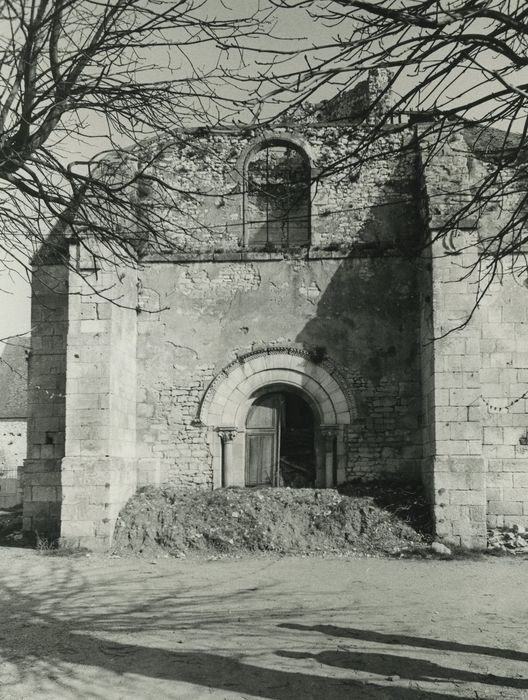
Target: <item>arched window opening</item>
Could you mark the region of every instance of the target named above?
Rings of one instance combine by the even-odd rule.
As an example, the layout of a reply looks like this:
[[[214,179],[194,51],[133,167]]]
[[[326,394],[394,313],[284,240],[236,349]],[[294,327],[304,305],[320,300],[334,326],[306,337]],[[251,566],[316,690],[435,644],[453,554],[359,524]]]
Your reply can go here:
[[[297,146],[286,141],[268,141],[250,158],[246,168],[245,226],[246,234],[246,245],[253,248],[276,249],[309,245],[310,240],[310,184],[311,174],[309,161],[305,153]]]

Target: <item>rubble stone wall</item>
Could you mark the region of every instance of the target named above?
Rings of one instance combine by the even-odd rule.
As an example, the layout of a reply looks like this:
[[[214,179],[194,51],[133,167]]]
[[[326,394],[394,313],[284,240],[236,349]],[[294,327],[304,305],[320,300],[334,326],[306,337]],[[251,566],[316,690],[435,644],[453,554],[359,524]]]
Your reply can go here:
[[[195,131],[181,134],[149,170],[181,192],[180,211],[168,210],[164,216],[155,192],[143,191],[144,198],[166,222],[166,234],[174,241],[171,252],[150,251],[140,276],[140,313],[138,319],[138,471],[140,484],[166,480],[189,485],[210,486],[213,482],[213,458],[207,432],[198,422],[199,406],[208,385],[237,355],[255,348],[287,343],[311,349],[335,362],[359,408],[357,417],[347,433],[348,477],[375,477],[418,478],[421,458],[419,353],[419,306],[416,257],[420,228],[415,196],[416,182],[413,152],[395,155],[409,135],[388,135],[375,155],[360,166],[337,172],[334,163],[353,158],[361,135],[359,127],[316,123],[276,127],[272,133]],[[290,140],[307,153],[313,175],[310,250],[264,251],[244,247],[244,168],[248,158],[270,137]]]
[[[311,196],[311,246],[313,250],[360,247],[365,251],[389,247],[408,251],[415,241],[417,232],[417,214],[414,195],[415,187],[414,154],[410,151],[401,152],[401,144],[409,140],[411,134],[387,135],[361,164],[355,154],[361,135],[359,127],[316,124],[303,126],[297,125],[274,127],[273,137],[290,140],[304,150],[310,160],[313,182]],[[240,253],[244,240],[244,207],[245,165],[252,152],[266,141],[266,133],[247,130],[240,132],[199,132],[181,133],[172,145],[165,145],[162,154],[155,159],[155,164],[147,168],[140,164],[151,161],[160,144],[156,142],[138,159],[138,167],[166,182],[180,193],[176,207],[163,207],[163,196],[147,179],[138,199],[145,208],[146,216],[150,207],[163,223],[165,236],[171,240],[171,251],[166,251],[167,259],[173,254],[191,257],[197,253]],[[334,166],[342,162],[348,162],[345,171]]]
[[[108,546],[118,511],[137,485],[166,483],[208,488],[219,484],[220,436],[200,422],[200,406],[209,385],[238,357],[272,348],[309,353],[310,362],[330,362],[340,377],[340,389],[354,407],[351,423],[340,424],[340,457],[348,479],[423,479],[429,491],[438,537],[472,547],[485,545],[486,525],[528,524],[528,427],[525,418],[528,407],[528,321],[525,279],[498,278],[475,311],[478,269],[474,267],[483,235],[491,236],[498,225],[497,212],[484,212],[480,220],[463,220],[447,236],[443,227],[487,168],[473,157],[462,135],[453,133],[445,143],[431,135],[431,150],[419,161],[410,130],[388,133],[362,163],[360,143],[365,126],[318,121],[313,115],[304,121],[276,126],[273,133],[249,130],[189,130],[176,135],[171,143],[150,142],[126,159],[126,168],[147,170],[133,185],[133,204],[159,225],[164,242],[146,245],[139,271],[118,266],[92,270],[93,261],[77,258],[83,279],[59,266],[42,265],[34,277],[27,457],[24,468],[24,528],[60,534],[64,540],[96,547]],[[309,237],[296,230],[297,240],[311,244],[285,247],[281,233],[279,245],[248,245],[246,165],[269,138],[275,146],[290,141],[309,158],[312,181]],[[158,182],[167,181],[178,206],[170,206]],[[422,246],[426,227],[434,243],[425,252]],[[230,426],[224,426],[224,446],[232,441]],[[336,435],[327,429],[325,439],[329,446]]]
[[[372,259],[362,258],[185,263],[173,265],[152,264],[141,273],[143,305],[156,303],[165,310],[158,315],[140,312],[138,327],[138,430],[139,470],[145,483],[157,478],[147,474],[162,474],[162,479],[182,484],[212,485],[212,461],[205,429],[197,424],[200,403],[208,385],[229,362],[253,348],[285,344],[313,350],[335,362],[359,411],[347,434],[347,477],[418,479],[421,456],[418,309],[415,262],[395,257]]]

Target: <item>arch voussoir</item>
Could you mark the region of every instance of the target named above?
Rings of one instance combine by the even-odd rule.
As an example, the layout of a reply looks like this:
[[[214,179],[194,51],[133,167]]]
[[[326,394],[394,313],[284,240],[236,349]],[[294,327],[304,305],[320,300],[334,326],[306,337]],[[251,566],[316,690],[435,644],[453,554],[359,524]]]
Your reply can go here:
[[[200,414],[201,422],[212,427],[224,425],[239,425],[245,418],[246,406],[255,392],[264,387],[279,384],[303,391],[309,398],[319,413],[321,423],[326,425],[339,424],[345,425],[351,422],[351,407],[344,391],[337,380],[326,368],[313,362],[308,355],[283,349],[279,351],[259,352],[241,359],[231,367],[225,368],[209,387],[203,399]]]

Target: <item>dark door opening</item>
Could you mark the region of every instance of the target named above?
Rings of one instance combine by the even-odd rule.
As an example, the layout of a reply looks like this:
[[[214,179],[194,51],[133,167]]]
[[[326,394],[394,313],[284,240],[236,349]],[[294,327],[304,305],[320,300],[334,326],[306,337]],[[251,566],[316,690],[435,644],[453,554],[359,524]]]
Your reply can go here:
[[[311,408],[305,400],[296,394],[288,392],[272,392],[257,399],[251,407],[246,422],[246,461],[245,480],[246,486],[287,486],[297,488],[315,487],[316,467],[314,439],[314,418]]]

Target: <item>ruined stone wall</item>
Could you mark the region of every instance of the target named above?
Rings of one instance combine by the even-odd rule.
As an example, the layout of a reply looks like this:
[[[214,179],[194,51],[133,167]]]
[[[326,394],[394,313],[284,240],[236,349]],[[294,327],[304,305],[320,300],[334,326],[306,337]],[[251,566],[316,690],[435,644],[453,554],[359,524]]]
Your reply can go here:
[[[309,155],[312,171],[311,245],[308,249],[260,250],[245,246],[244,225],[243,169],[246,156],[263,142],[264,135],[249,131],[238,133],[198,132],[182,135],[171,148],[165,148],[153,171],[178,190],[190,193],[181,197],[179,212],[167,210],[167,232],[175,243],[169,252],[150,251],[140,276],[141,290],[138,323],[138,467],[141,484],[164,479],[182,484],[212,485],[212,459],[205,429],[197,423],[200,402],[210,381],[238,355],[258,346],[291,344],[313,350],[335,361],[359,410],[347,434],[348,477],[374,477],[418,478],[421,457],[418,269],[416,242],[420,233],[416,203],[416,173],[413,153],[391,156],[408,136],[389,134],[367,163],[335,171],[335,163],[352,158],[361,134],[357,127],[324,124],[296,125],[274,129],[273,136],[290,138]]]
[[[356,250],[369,251],[395,247],[406,252],[415,241],[416,227],[414,155],[410,152],[399,153],[401,144],[409,140],[410,134],[388,134],[360,165],[356,151],[362,134],[358,127],[317,124],[307,125],[294,124],[274,128],[273,136],[291,139],[305,150],[310,159],[312,171],[311,250]],[[164,235],[172,241],[166,257],[185,254],[190,259],[198,253],[210,252],[218,255],[239,253],[245,241],[244,220],[244,163],[253,148],[257,148],[266,136],[260,132],[247,130],[236,132],[209,132],[181,133],[171,146],[164,144],[163,151],[145,171],[168,183],[179,194],[174,206],[163,207],[163,196],[147,178],[139,194],[139,200],[147,218],[153,210],[164,226]],[[139,165],[152,159],[161,146],[156,142],[137,155]],[[335,167],[344,162],[345,167]]]
[[[422,481],[427,493],[432,494],[434,490],[434,463],[436,435],[435,430],[435,362],[434,341],[435,337],[433,307],[433,262],[430,247],[424,253],[421,260],[421,273],[419,278],[420,298],[420,350],[422,414]]]
[[[473,311],[473,298],[474,279],[460,276],[460,270],[451,257],[436,251],[441,243],[433,249],[434,382],[432,401],[434,412],[433,491],[432,496],[437,534],[449,541],[469,546],[485,546],[486,526],[485,462],[482,455],[482,433],[479,371],[481,362],[480,347],[480,319],[477,311],[467,325],[463,325]],[[465,253],[457,257],[458,264],[467,269],[472,265],[472,253]]]
[[[94,268],[92,256],[83,256],[73,244],[69,253],[70,261],[77,261],[79,266],[43,264],[35,269],[32,288],[32,329],[28,399],[28,457],[25,462],[23,475],[24,529],[52,538],[60,537],[64,543],[102,548],[109,544],[119,510],[136,489],[136,329],[137,276],[134,268],[119,270],[108,255],[107,266]]]
[[[148,473],[162,473],[162,479],[182,484],[212,484],[211,462],[205,429],[196,424],[200,402],[209,383],[237,355],[258,346],[285,344],[314,349],[334,360],[356,403],[358,414],[348,433],[348,477],[374,478],[379,477],[417,478],[421,455],[419,366],[416,273],[415,262],[399,258],[359,259],[330,259],[249,261],[245,262],[152,264],[142,272],[142,304],[156,303],[165,310],[158,316],[141,312],[138,325],[138,432],[139,468],[144,482],[149,481]]]
[[[424,434],[424,475],[433,509],[436,534],[448,541],[473,547],[484,546],[486,541],[486,513],[485,462],[482,455],[482,433],[480,395],[480,319],[478,311],[474,313],[476,283],[478,278],[474,265],[477,258],[476,236],[464,229],[445,235],[442,227],[452,214],[454,205],[460,207],[462,194],[467,192],[471,182],[467,147],[460,134],[453,134],[435,153],[436,141],[432,138],[431,151],[427,154],[427,141],[424,142],[424,160],[427,164],[423,172],[428,201],[428,217],[432,242],[428,252],[430,260],[430,276],[425,277],[424,302],[430,289],[432,293],[430,301],[423,306],[422,333],[428,336],[432,343],[422,352],[422,376],[427,428]]]

